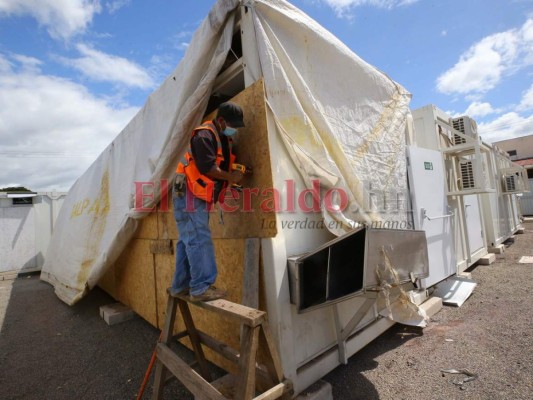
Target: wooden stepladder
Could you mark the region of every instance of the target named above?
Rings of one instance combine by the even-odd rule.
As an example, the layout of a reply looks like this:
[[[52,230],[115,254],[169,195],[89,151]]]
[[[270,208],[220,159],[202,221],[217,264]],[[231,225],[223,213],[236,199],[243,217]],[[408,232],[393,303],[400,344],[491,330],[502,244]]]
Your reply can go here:
[[[280,359],[269,330],[266,313],[262,311],[224,300],[217,300],[206,302],[190,303],[208,311],[219,314],[230,320],[241,324],[241,339],[240,352],[231,348],[196,328],[189,307],[187,296],[169,296],[165,323],[160,341],[156,347],[157,359],[152,400],[161,400],[168,371],[181,382],[197,399],[206,400],[253,400],[291,399],[292,383],[283,379]],[[208,365],[203,352],[202,344],[238,365],[238,375],[227,375],[213,382],[211,380]],[[189,336],[197,361],[191,366],[184,362],[169,346],[173,338],[179,339]],[[185,325],[185,331],[173,336],[173,329],[178,306]],[[256,363],[258,347],[265,345],[266,360],[264,365]],[[191,367],[197,365],[199,373]],[[256,396],[257,390],[262,393]]]

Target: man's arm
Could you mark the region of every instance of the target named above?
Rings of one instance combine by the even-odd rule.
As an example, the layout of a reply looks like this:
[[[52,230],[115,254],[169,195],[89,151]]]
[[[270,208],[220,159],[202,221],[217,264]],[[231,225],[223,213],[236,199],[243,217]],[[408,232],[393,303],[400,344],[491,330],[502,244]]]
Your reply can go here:
[[[221,170],[216,164],[212,166],[210,171],[205,174],[207,176],[212,179],[223,180],[228,181],[229,185],[234,183],[238,183],[243,179],[243,175],[240,171],[236,171],[228,172]]]

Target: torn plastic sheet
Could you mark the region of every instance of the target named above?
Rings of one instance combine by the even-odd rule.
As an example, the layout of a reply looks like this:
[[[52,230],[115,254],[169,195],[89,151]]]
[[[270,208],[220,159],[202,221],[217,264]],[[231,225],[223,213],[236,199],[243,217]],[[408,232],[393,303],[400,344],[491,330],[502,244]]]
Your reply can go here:
[[[414,303],[411,298],[402,286],[397,272],[394,268],[388,255],[383,246],[381,252],[383,259],[383,263],[376,265],[375,271],[379,284],[380,292],[377,303],[379,314],[394,321],[405,325],[422,327],[423,328],[427,326],[428,318],[424,310]]]

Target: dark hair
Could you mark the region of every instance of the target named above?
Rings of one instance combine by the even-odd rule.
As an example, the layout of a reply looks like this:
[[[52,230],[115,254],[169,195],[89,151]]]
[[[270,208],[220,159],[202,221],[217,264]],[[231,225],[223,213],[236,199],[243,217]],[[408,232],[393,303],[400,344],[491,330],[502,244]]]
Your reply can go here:
[[[235,103],[231,102],[226,102],[221,104],[218,108],[217,114],[216,118],[222,117],[226,122],[229,126],[235,128],[244,127],[243,111],[241,107]]]

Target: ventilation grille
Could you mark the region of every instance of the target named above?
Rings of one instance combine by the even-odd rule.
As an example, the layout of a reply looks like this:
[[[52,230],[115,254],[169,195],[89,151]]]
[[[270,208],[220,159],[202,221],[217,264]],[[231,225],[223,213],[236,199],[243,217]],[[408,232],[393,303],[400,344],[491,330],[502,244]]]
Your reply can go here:
[[[458,145],[466,143],[466,139],[456,134],[454,134],[454,136],[453,141],[454,145]]]
[[[464,118],[459,118],[454,120],[453,121],[453,128],[458,131],[464,134],[465,132]],[[453,141],[454,145],[458,145],[466,143],[466,139],[456,134],[454,134]]]
[[[517,190],[516,179],[515,181],[516,176],[515,175],[505,176],[505,181],[506,191],[509,192],[514,192]]]
[[[462,189],[473,189],[475,188],[475,184],[473,164],[472,161],[461,161],[460,165],[461,175]]]
[[[465,129],[464,120],[463,118],[453,119],[453,128],[458,131],[464,134],[465,134]]]
[[[473,138],[477,138],[477,126],[476,121],[466,116],[458,117],[459,118],[452,119],[452,125],[455,130],[460,132],[465,136]],[[465,143],[465,138],[455,137],[454,139],[458,144]]]

